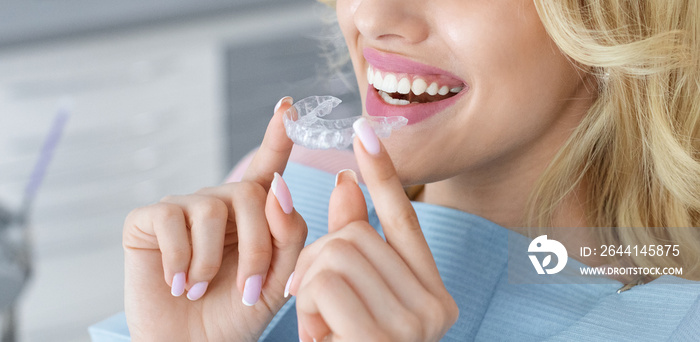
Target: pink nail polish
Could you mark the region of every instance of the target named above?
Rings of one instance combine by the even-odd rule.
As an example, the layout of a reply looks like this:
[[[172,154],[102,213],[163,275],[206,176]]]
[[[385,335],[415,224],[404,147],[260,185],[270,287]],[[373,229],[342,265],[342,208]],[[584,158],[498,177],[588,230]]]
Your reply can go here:
[[[284,213],[288,214],[292,214],[293,207],[292,198],[288,188],[283,178],[279,174],[275,172],[273,180],[271,184],[271,189],[282,209]]]
[[[186,276],[184,272],[180,272],[175,274],[172,281],[171,290],[171,294],[176,297],[177,297],[181,296],[184,292],[185,290]]]
[[[279,102],[275,105],[274,112],[272,113],[276,113],[277,111],[283,103],[287,103],[291,104],[293,101],[292,97],[288,96],[286,96],[284,97],[278,101]]]
[[[187,294],[187,298],[192,301],[195,301],[199,299],[203,296],[206,291],[208,286],[208,282],[201,282],[197,283],[191,287]]]
[[[353,122],[353,128],[355,133],[359,138],[367,152],[373,155],[379,154],[380,150],[380,146],[379,139],[367,120],[363,117]]]
[[[288,280],[286,283],[284,293],[284,298],[286,298],[289,296],[290,288],[293,279],[294,273],[293,271],[292,273],[288,279]]]
[[[258,301],[260,296],[262,285],[262,275],[253,275],[248,278],[245,283],[243,292],[242,301],[246,306],[251,306],[255,305]]]

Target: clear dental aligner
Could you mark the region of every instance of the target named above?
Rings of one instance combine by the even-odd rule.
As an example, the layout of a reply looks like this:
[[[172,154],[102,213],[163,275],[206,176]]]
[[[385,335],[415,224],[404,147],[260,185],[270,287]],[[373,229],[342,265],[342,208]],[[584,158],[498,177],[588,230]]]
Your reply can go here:
[[[342,100],[332,96],[310,96],[294,103],[286,112],[283,119],[287,136],[296,144],[312,149],[344,149],[352,144],[354,133],[352,126],[355,121],[363,116],[362,115],[340,119],[324,119]],[[378,137],[383,138],[388,137],[392,131],[400,128],[407,124],[408,120],[402,116],[383,117],[377,116],[365,116],[366,120],[370,123]]]

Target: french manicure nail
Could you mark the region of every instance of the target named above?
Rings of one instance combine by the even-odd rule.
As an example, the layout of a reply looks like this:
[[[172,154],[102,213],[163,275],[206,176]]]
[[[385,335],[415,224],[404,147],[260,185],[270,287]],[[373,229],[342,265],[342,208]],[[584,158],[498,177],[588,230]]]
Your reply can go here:
[[[185,289],[186,277],[184,272],[179,272],[174,275],[172,282],[171,290],[171,294],[176,297],[180,296],[184,293]]]
[[[262,275],[253,275],[246,279],[242,298],[242,302],[247,306],[251,306],[255,305],[258,301],[260,296],[262,285]]]
[[[197,283],[191,287],[187,294],[187,298],[192,301],[195,301],[199,299],[203,296],[206,291],[208,286],[208,282],[201,282]]]
[[[293,101],[292,97],[288,96],[286,96],[284,97],[278,101],[279,102],[275,105],[274,112],[272,113],[276,113],[277,111],[283,103],[287,103],[291,104]]]
[[[275,171],[273,180],[271,184],[271,189],[274,195],[281,207],[284,213],[288,214],[292,214],[293,207],[292,198],[289,190],[283,178]]]
[[[362,117],[353,123],[353,128],[355,133],[359,138],[366,151],[374,156],[380,152],[380,146],[379,139],[367,120],[363,117]]]
[[[356,173],[351,169],[346,169],[339,171],[336,175],[335,181],[335,185],[336,187],[339,183],[339,182],[347,178],[350,178],[356,184],[358,184],[358,179]]]
[[[284,298],[286,298],[289,296],[290,288],[293,279],[294,273],[293,271],[286,283],[284,291]]]

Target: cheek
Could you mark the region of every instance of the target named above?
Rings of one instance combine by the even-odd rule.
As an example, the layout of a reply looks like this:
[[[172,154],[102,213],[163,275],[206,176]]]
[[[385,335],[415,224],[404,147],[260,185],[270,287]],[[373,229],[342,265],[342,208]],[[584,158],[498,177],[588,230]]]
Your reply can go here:
[[[449,10],[440,11],[440,16],[435,20],[446,24],[436,26],[443,45],[449,48],[454,60],[454,67],[464,71],[468,82],[482,91],[481,96],[491,96],[503,100],[502,92],[506,91],[516,98],[504,98],[516,102],[528,99],[523,97],[529,92],[541,95],[541,88],[554,87],[560,82],[563,71],[571,71],[571,66],[548,36],[539,18],[532,0],[506,1],[493,0],[486,4],[471,2],[455,5]]]
[[[576,93],[580,80],[574,67],[550,39],[542,25],[531,1],[527,1],[504,9],[505,3],[493,6],[466,21],[461,21],[450,30],[446,27],[445,36],[455,40],[448,45],[453,47],[453,53],[461,59],[472,86],[472,98],[466,107],[461,109],[459,124],[479,127],[478,135],[492,143],[507,141],[519,138],[526,139],[538,134],[556,120],[566,99]],[[445,18],[452,22],[456,18]],[[513,137],[504,140],[509,134]]]
[[[552,127],[564,105],[562,100],[575,95],[578,77],[573,67],[550,40],[540,22],[530,0],[519,2],[494,0],[488,3],[447,1],[431,18],[435,20],[432,39],[425,43],[431,47],[431,53],[447,63],[446,67],[459,72],[471,86],[471,93],[442,115],[436,116],[418,125],[405,127],[383,141],[393,160],[404,184],[427,183],[447,178],[467,170],[497,165],[501,161],[529,153],[528,149]],[[353,60],[363,102],[367,85],[363,70],[358,70],[362,57],[357,47],[359,37],[352,18],[352,6],[357,1],[338,1],[338,18]]]
[[[422,184],[429,183],[449,178],[462,171],[467,164],[473,164],[477,160],[481,159],[480,153],[473,142],[475,138],[472,131],[454,127],[454,123],[446,122],[452,120],[430,120],[419,125],[406,126],[395,132],[388,138],[382,140],[383,143],[396,167],[397,172],[404,185]]]
[[[456,11],[449,13],[456,18],[444,17],[443,22],[458,24],[442,25],[440,33],[457,70],[462,70],[472,88],[471,93],[448,112],[425,123],[399,132],[385,141],[402,179],[408,184],[429,182],[447,178],[468,169],[477,169],[534,153],[531,148],[539,149],[543,144],[539,141],[551,141],[548,136],[559,121],[568,98],[575,97],[580,80],[574,68],[548,37],[534,10],[526,7],[521,9],[499,9],[492,14],[481,12],[476,16]]]

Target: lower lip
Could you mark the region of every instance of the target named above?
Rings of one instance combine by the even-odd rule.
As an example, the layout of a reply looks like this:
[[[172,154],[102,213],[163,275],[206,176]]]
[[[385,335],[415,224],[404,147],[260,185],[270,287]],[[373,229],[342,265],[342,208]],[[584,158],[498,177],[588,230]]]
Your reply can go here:
[[[392,105],[385,102],[381,97],[376,89],[372,86],[368,85],[366,100],[366,107],[368,115],[373,116],[402,116],[408,118],[408,125],[416,124],[437,114],[454,104],[468,90],[464,89],[456,95],[446,99],[434,102],[424,103],[416,103],[405,105]]]

